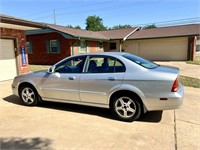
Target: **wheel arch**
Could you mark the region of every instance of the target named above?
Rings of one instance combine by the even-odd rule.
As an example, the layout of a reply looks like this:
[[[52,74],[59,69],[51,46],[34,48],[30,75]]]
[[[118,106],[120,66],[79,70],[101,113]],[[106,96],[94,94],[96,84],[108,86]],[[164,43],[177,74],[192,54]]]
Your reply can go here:
[[[24,86],[28,86],[33,88],[37,93],[39,97],[39,101],[41,101],[40,95],[36,88],[32,83],[28,82],[23,82],[19,84],[18,89],[18,94],[20,94],[20,89]]]
[[[109,107],[112,101],[113,101],[115,97],[123,95],[134,96],[141,105],[143,107],[141,108],[143,113],[147,112],[147,109],[144,102],[143,103],[143,98],[141,97],[142,96],[133,91],[125,89],[122,89],[118,90],[112,93],[109,98]]]

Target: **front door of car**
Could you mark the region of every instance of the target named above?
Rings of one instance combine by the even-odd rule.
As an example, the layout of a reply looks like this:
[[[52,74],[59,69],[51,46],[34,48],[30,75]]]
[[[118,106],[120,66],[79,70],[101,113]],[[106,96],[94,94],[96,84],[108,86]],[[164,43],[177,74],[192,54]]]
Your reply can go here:
[[[80,77],[80,97],[82,102],[86,102],[103,104],[107,104],[108,102],[108,93],[117,88],[122,84],[123,76],[124,78],[125,66],[120,61],[115,58],[111,57],[103,56],[90,56],[88,60],[88,65],[87,65],[85,73]]]
[[[77,57],[73,57],[65,60],[61,62],[56,65],[55,66],[52,73],[47,73],[47,74],[43,79],[43,86],[42,86],[44,97],[48,99],[60,100],[79,101],[80,101],[79,94],[79,83],[81,74],[83,70],[83,68],[85,61],[85,56],[81,56]]]

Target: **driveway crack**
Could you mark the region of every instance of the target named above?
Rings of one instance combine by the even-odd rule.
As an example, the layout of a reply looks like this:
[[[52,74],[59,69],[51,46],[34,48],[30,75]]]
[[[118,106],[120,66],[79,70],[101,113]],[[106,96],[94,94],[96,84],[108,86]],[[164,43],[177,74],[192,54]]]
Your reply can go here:
[[[177,136],[176,123],[176,111],[174,109],[174,138],[175,146],[175,150],[179,149],[178,148],[177,143]]]

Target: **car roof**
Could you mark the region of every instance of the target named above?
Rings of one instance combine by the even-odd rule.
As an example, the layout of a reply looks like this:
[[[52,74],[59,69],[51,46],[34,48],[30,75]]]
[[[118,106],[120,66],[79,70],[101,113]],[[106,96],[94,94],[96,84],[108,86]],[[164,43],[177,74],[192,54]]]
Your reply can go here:
[[[94,53],[87,53],[75,55],[73,56],[78,56],[87,55],[88,56],[89,55],[91,56],[94,55],[92,56],[101,55],[116,56],[121,56],[125,54],[129,54],[128,53],[120,52],[96,52]]]

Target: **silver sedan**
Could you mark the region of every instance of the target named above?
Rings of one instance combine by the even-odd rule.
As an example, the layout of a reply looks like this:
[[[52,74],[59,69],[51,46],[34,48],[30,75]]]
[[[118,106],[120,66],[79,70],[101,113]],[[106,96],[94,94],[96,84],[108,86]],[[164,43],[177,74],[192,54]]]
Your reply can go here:
[[[90,53],[68,57],[54,65],[46,71],[42,71],[18,76],[14,79],[12,86],[13,93],[19,96],[24,104],[30,106],[36,105],[41,101],[49,101],[62,102],[109,108],[111,109],[113,113],[119,120],[126,121],[133,121],[139,118],[141,114],[150,111],[172,109],[179,108],[182,104],[184,93],[183,87],[178,80],[179,70],[178,68],[158,65],[152,62],[131,54],[114,52],[106,52],[102,53]]]

